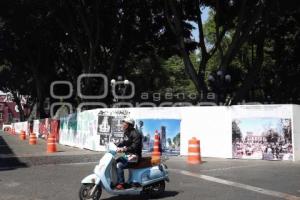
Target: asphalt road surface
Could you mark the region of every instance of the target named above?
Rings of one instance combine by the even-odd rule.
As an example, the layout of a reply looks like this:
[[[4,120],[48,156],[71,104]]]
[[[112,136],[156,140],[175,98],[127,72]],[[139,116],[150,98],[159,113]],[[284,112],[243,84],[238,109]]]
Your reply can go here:
[[[293,200],[300,200],[300,162],[294,162],[242,160],[203,158],[204,162],[200,165],[187,165],[185,161],[186,157],[171,157],[166,163],[169,166],[171,182],[166,184],[166,192],[156,199],[172,200],[201,200],[269,200],[282,199]],[[21,155],[17,152],[29,152],[32,150],[22,150],[22,148],[35,148],[8,137],[0,133],[0,200],[17,200],[21,199],[30,200],[73,200],[78,199],[78,193],[81,179],[92,172],[96,162],[103,155],[75,150],[71,148],[59,147],[64,151],[51,156],[42,153],[39,155],[36,151],[34,156],[30,156],[30,153]],[[133,200],[150,199],[150,198],[138,196],[113,196],[103,191],[101,199],[106,200]],[[11,159],[19,160],[20,163],[11,161]],[[6,151],[9,146],[10,151]]]

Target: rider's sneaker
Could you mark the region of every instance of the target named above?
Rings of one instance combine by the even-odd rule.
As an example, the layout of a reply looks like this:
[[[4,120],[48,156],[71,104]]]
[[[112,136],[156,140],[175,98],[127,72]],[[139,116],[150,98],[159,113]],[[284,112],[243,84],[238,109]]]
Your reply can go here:
[[[118,184],[116,187],[117,190],[124,190],[125,188],[124,189],[124,184]]]

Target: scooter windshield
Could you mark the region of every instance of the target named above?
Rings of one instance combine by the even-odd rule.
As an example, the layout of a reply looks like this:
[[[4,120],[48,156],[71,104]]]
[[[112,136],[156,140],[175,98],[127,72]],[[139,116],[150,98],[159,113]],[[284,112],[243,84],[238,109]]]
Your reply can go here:
[[[117,150],[117,146],[113,143],[111,142],[108,144],[107,151],[112,152],[114,152],[114,154]]]

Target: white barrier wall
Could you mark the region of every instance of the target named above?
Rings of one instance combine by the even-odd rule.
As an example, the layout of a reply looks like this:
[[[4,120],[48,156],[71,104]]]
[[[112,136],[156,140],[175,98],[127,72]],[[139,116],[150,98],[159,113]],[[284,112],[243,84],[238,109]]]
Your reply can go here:
[[[299,161],[300,159],[300,106],[298,105],[293,105],[293,137],[294,145],[293,143],[294,151],[294,161]]]
[[[16,134],[19,134],[22,130],[26,132],[26,135],[29,135],[28,128],[28,123],[27,121],[25,122],[17,122],[13,124],[13,126],[15,129]]]
[[[136,119],[180,119],[180,109],[176,108],[130,108],[126,109],[120,108],[116,108],[112,109],[98,109],[86,111],[77,114],[69,115],[68,117],[60,119],[60,133],[59,140],[60,144],[93,150],[98,151],[105,151],[105,146],[100,144],[100,138],[98,128],[99,124],[98,119],[99,115],[117,116],[121,115],[130,117]]]
[[[12,126],[11,124],[3,124],[2,129],[3,130],[6,128],[10,128],[11,130]]]
[[[38,136],[39,136],[39,125],[40,121],[38,120],[34,120],[33,123],[33,133],[37,134],[35,135]]]
[[[117,140],[122,133],[120,119],[128,116],[135,119],[139,127],[139,131],[143,131],[144,136],[153,139],[154,130],[158,130],[163,138],[163,143],[170,152],[178,153],[180,147],[180,155],[188,155],[188,140],[194,137],[200,139],[201,155],[205,157],[236,158],[247,159],[286,160],[300,160],[300,125],[295,122],[300,120],[300,106],[286,105],[240,105],[238,106],[224,107],[220,106],[216,107],[171,107],[149,108],[118,108],[89,110],[60,119],[60,133],[59,141],[61,144],[98,151],[105,151],[105,145],[110,139]],[[107,129],[114,130],[111,132],[106,132]],[[173,124],[177,129],[173,130]],[[151,140],[148,147],[151,148]],[[180,134],[180,138],[176,138]],[[142,125],[138,123],[143,122]]]
[[[78,144],[78,142],[76,142],[77,132],[77,114],[71,114],[66,117],[60,119],[59,143],[65,145],[72,146],[76,147],[83,148],[83,144]]]
[[[194,137],[200,140],[201,155],[204,157],[209,157],[232,158],[231,123],[231,115],[229,107],[181,107],[181,115],[182,119],[181,124],[181,136],[180,155],[188,155],[188,140]]]
[[[180,119],[182,118],[181,114],[182,114],[181,108],[179,107],[154,107],[152,108],[128,108],[129,115],[131,118],[138,119]]]

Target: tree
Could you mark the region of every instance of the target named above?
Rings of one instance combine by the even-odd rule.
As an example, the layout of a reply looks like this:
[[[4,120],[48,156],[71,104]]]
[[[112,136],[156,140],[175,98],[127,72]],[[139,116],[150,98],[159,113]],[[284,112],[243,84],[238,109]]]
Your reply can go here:
[[[177,39],[177,44],[179,52],[184,62],[186,72],[193,82],[198,92],[207,92],[207,83],[205,82],[205,78],[208,62],[214,54],[218,51],[221,58],[218,64],[218,69],[224,72],[248,37],[250,33],[254,33],[254,28],[257,29],[257,22],[261,19],[265,4],[261,1],[249,1],[245,0],[241,1],[233,1],[233,6],[227,1],[197,1],[179,1],[165,0],[165,11],[167,19],[168,19],[169,27],[173,32]],[[200,50],[200,62],[199,66],[194,66],[189,57],[190,52],[186,47],[186,36],[183,27],[187,22],[187,20],[197,21],[199,33],[199,39],[198,46]],[[204,35],[203,24],[201,17],[201,6],[209,6],[214,10],[215,16],[215,33],[216,39],[215,43],[211,48],[207,48],[207,45],[205,41],[206,36]],[[221,45],[225,35],[229,30],[234,32],[228,48],[224,50]],[[261,63],[263,41],[263,37],[261,37],[257,51],[258,54],[256,66]],[[237,93],[237,98],[239,98],[245,89],[241,90],[243,91]],[[259,28],[259,33],[263,34],[263,29]]]
[[[26,93],[36,98],[41,118],[46,117],[43,107],[44,100],[49,94],[49,85],[55,80],[62,80],[71,81],[73,87],[77,88],[77,77],[83,73],[102,73],[108,76],[108,80],[117,75],[121,75],[131,78],[138,83],[143,81],[144,77],[150,77],[148,71],[151,75],[161,71],[162,66],[160,60],[174,54],[174,38],[164,28],[163,6],[155,1],[149,1],[145,2],[137,0],[133,1],[104,1],[100,2],[95,0],[89,1],[33,1],[1,1],[1,20],[4,20],[3,40],[6,40],[5,47],[2,52],[2,63],[9,62],[13,67],[27,72],[31,75],[32,85]],[[104,89],[104,83],[96,79],[87,78],[82,81],[80,87],[85,94],[101,93]],[[76,105],[82,101],[74,91],[75,101],[67,99]],[[147,89],[147,85],[141,84],[140,91]],[[107,96],[104,100],[93,100],[109,102],[111,97]],[[148,68],[143,68],[144,63],[149,63]],[[143,71],[143,78],[137,71]],[[59,88],[60,92],[64,90]]]
[[[244,100],[251,101],[284,103],[291,102],[297,103],[299,96],[297,92],[299,87],[300,86],[296,80],[300,72],[296,66],[299,61],[297,54],[299,36],[297,37],[300,29],[296,19],[299,14],[299,10],[295,9],[296,1],[290,1],[288,4],[281,1],[265,1],[265,4],[268,9],[268,12],[263,12],[262,19],[257,22],[259,28],[254,29],[253,33],[249,35],[248,39],[244,44],[231,65],[240,66],[241,68],[241,86],[237,88],[235,98],[233,102],[234,103]]]
[[[40,1],[26,0],[8,1],[2,0],[0,4],[0,64],[1,88],[15,92],[16,100],[19,93],[30,95],[36,103],[41,117],[47,117],[43,106],[45,98],[49,96],[49,85],[55,80],[63,80],[72,82],[73,88],[77,88],[77,77],[83,73],[101,73],[107,75],[109,80],[120,75],[134,82],[136,86],[136,95],[131,101],[141,101],[137,95],[145,91],[152,93],[171,91],[188,94],[197,91],[200,97],[206,97],[209,90],[207,76],[219,70],[230,73],[233,80],[229,91],[232,95],[231,103],[235,104],[243,100],[264,100],[269,97],[276,102],[299,102],[299,84],[297,80],[299,73],[299,26],[297,19],[299,12],[292,3],[287,4],[278,0],[226,0],[204,1],[194,0],[170,0],[158,1],[124,0],[108,1],[88,0]],[[80,87],[84,94],[100,94],[104,89],[104,82],[98,79],[88,78],[82,80]],[[73,98],[63,100],[77,105],[82,101],[90,101],[81,98],[74,89]],[[205,7],[211,10],[208,22],[203,23],[200,10]],[[196,23],[199,31],[199,40],[195,41],[191,39],[191,33],[194,28],[191,22]],[[103,99],[90,100],[111,103],[112,97],[108,95]],[[67,93],[65,88],[57,87],[61,94]]]
[[[15,101],[19,111],[20,115],[20,121],[24,121],[26,117],[21,102],[22,94],[26,93],[26,85],[24,77],[28,77],[25,72],[22,76],[22,73],[16,73],[15,69],[12,66],[8,65],[4,65],[0,66],[0,90],[4,92],[9,93],[11,94],[14,101]]]
[[[270,5],[268,13],[268,29],[266,30],[267,44],[265,47],[265,54],[267,58],[261,71],[261,79],[260,83],[266,100],[278,103],[300,103],[299,93],[300,85],[298,78],[300,73],[299,62],[299,49],[300,39],[299,35],[300,31],[300,26],[297,20],[300,13],[299,9],[296,9],[297,1],[291,1],[287,3],[280,1],[275,1]]]
[[[15,74],[16,79],[8,80],[7,87],[14,91],[31,96],[36,98],[35,102],[37,102],[39,114],[39,117],[43,118],[47,116],[44,110],[44,99],[49,95],[49,91],[48,87],[56,74],[54,63],[55,51],[53,51],[53,40],[53,35],[51,35],[51,29],[54,28],[48,17],[48,13],[44,8],[42,2],[24,1],[19,1],[9,2],[3,1],[1,4],[1,18],[4,23],[1,33],[5,39],[3,42],[3,48],[1,52],[1,63],[11,69],[7,71],[12,77]],[[16,83],[12,83],[13,80]]]
[[[120,75],[134,81],[137,85],[143,86],[142,89],[147,87],[153,88],[154,79],[149,79],[149,73],[154,74],[160,72],[161,67],[160,62],[160,58],[165,58],[173,54],[174,38],[165,30],[164,26],[163,5],[158,1],[139,1],[141,0],[127,1],[120,0],[114,1],[102,1],[101,4],[98,0],[86,1],[77,0],[75,1],[61,1],[63,2],[51,1],[48,3],[52,15],[60,28],[61,39],[61,62],[65,64],[62,67],[72,75],[73,85],[76,85],[76,79],[79,74],[84,73],[102,73],[108,76],[108,80],[117,75]],[[85,93],[100,92],[104,89],[103,83],[88,79],[80,85]],[[147,77],[149,84],[145,83]],[[162,75],[167,76],[162,73],[158,75]]]

